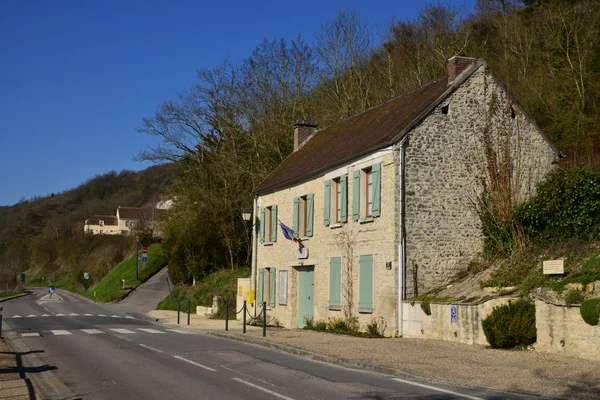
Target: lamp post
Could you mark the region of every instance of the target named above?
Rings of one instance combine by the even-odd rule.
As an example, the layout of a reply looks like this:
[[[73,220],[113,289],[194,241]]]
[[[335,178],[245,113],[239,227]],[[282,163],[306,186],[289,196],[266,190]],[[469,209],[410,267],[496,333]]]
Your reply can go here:
[[[243,219],[245,222],[249,222],[251,219],[252,215],[252,211],[249,207],[245,207],[242,211],[242,215]]]
[[[136,236],[136,281],[139,281],[139,236]]]

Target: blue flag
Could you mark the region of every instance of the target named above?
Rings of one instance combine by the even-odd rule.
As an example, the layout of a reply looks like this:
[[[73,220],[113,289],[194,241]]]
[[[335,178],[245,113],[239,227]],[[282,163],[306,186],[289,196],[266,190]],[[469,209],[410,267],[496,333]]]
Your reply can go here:
[[[284,224],[280,221],[279,223],[283,234],[286,239],[289,240],[296,242],[296,238],[294,236],[295,232],[290,228]]]

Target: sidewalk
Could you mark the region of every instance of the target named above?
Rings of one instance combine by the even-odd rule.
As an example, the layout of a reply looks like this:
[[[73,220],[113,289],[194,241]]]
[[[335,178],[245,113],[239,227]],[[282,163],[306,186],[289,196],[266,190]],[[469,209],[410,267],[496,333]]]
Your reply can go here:
[[[26,379],[22,362],[18,353],[11,352],[4,340],[0,339],[0,399],[21,400],[28,400],[36,397],[30,382]]]
[[[535,394],[563,398],[598,398],[600,391],[600,362],[592,361],[569,356],[531,351],[508,351],[442,341],[398,338],[370,339],[297,329],[267,328],[267,336],[262,338],[262,327],[247,326],[247,334],[242,334],[242,322],[229,320],[229,331],[225,332],[225,322],[191,314],[191,326],[187,326],[187,314],[181,313],[180,325],[176,325],[178,312],[155,310],[146,314],[162,324],[175,326],[179,329],[187,329],[206,334],[244,341],[285,351],[305,357],[352,368],[362,369],[426,381],[492,389],[493,390]]]

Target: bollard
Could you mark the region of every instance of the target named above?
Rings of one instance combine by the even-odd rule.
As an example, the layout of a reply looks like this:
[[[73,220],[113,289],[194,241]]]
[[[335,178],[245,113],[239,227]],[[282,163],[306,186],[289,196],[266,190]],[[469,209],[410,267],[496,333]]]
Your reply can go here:
[[[0,307],[0,338],[2,338],[2,321],[3,307]]]
[[[246,300],[244,300],[243,307],[243,333],[246,333]]]
[[[263,315],[263,335],[261,336],[265,337],[266,335],[266,302],[263,302],[263,311],[262,309]]]
[[[228,331],[228,321],[229,309],[228,300],[225,300],[225,330]]]
[[[180,324],[180,305],[181,301],[179,298],[178,302],[177,319],[177,324]]]
[[[191,304],[191,300],[188,300],[188,310],[187,323],[188,327],[190,324],[190,320]]]

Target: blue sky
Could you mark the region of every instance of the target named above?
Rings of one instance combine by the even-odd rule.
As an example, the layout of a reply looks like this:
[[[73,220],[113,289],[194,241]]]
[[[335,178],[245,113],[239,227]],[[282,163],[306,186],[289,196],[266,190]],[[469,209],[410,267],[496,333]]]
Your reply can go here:
[[[154,140],[135,131],[143,117],[152,115],[159,104],[175,98],[177,94],[194,83],[197,69],[214,67],[226,57],[233,62],[241,61],[264,39],[291,38],[301,34],[304,39],[311,42],[323,23],[334,18],[340,8],[353,9],[373,27],[383,27],[391,18],[412,19],[426,5],[426,1],[247,1],[35,1],[0,0],[0,204],[11,205],[23,198],[60,192],[75,187],[95,175],[121,169],[140,170],[151,164],[133,161],[133,155],[154,144]],[[457,7],[470,8],[475,0],[458,0],[449,2]]]

